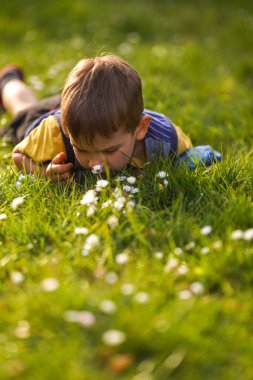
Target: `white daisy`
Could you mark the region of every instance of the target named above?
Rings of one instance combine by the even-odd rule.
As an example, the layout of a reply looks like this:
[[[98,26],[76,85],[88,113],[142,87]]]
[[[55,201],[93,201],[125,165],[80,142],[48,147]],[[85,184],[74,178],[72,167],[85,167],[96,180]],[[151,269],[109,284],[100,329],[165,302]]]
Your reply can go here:
[[[210,252],[210,248],[208,247],[205,247],[201,248],[201,252],[200,250],[201,254],[203,254],[204,255],[209,253]]]
[[[112,285],[118,281],[118,275],[114,272],[108,272],[105,276],[105,282],[111,285]]]
[[[149,295],[145,292],[139,292],[135,294],[134,299],[137,303],[144,304],[148,302],[149,300]]]
[[[212,231],[212,227],[210,225],[206,225],[208,226],[204,226],[203,229],[202,227],[200,231],[202,235],[206,236],[210,234]]]
[[[77,235],[84,235],[88,234],[88,229],[84,227],[76,227],[74,231],[74,234]]]
[[[110,183],[106,180],[100,179],[102,180],[98,180],[96,184],[96,189],[97,191],[101,191],[102,189],[107,187],[109,184]]]
[[[193,282],[189,287],[192,292],[193,293],[198,295],[203,293],[204,289],[204,287],[202,283],[195,281],[197,282]]]
[[[176,268],[179,264],[178,260],[176,258],[172,257],[171,257],[167,262],[164,269],[165,272],[168,272]]]
[[[108,346],[116,346],[122,344],[126,339],[126,335],[124,332],[117,330],[109,330],[105,332],[102,337],[103,342]]]
[[[234,240],[236,240],[243,239],[244,235],[244,232],[242,230],[238,229],[236,230],[234,230],[231,235],[231,239]]]
[[[111,215],[108,219],[107,222],[108,226],[113,229],[114,228],[118,225],[119,221],[117,217],[115,215]]]
[[[103,169],[103,165],[99,164],[97,165],[96,165],[92,168],[92,172],[93,174],[97,174],[101,173],[102,169]]]
[[[24,339],[28,338],[30,335],[30,325],[27,320],[23,320],[19,321],[14,331],[14,333],[17,338]]]
[[[121,253],[117,255],[116,254],[115,260],[118,264],[122,265],[128,262],[129,260],[129,254],[126,252],[122,252],[124,253]]]
[[[14,271],[10,273],[10,278],[12,283],[15,284],[19,284],[23,282],[24,281],[24,277],[23,273],[22,273],[18,271]]]
[[[187,265],[185,264],[183,264],[179,266],[177,270],[177,274],[182,275],[183,275],[189,272]]]
[[[95,246],[99,244],[99,237],[97,235],[93,234],[92,234],[88,236],[83,246],[82,256],[87,256],[89,254],[90,250],[94,248]]]
[[[86,212],[86,216],[89,217],[95,214],[96,210],[96,207],[93,205],[89,205],[89,206]]]
[[[41,288],[46,292],[52,292],[58,289],[59,285],[59,283],[57,279],[55,278],[45,278],[41,283]]]
[[[181,300],[187,300],[191,298],[192,296],[192,294],[190,290],[186,289],[181,291],[180,291],[178,295]]]
[[[253,228],[249,228],[251,229],[247,229],[244,233],[243,236],[244,240],[248,240],[249,241],[253,239]]]
[[[127,178],[127,182],[132,185],[133,184],[136,182],[136,178],[132,176],[131,176]]]
[[[77,323],[85,327],[91,327],[95,322],[95,318],[94,314],[88,311],[81,311],[69,310],[64,312],[64,319],[69,322],[76,323]]]
[[[101,207],[102,209],[107,207],[111,205],[112,204],[112,200],[110,198],[109,200],[102,203]]]
[[[122,187],[123,191],[127,192],[131,192],[132,190],[132,186],[128,185],[125,185]]]
[[[0,220],[3,220],[7,218],[7,215],[5,213],[1,213],[3,214],[0,214]]]
[[[113,301],[109,300],[103,300],[100,304],[99,306],[100,310],[104,312],[104,313],[111,314],[115,313],[117,309],[116,305]]]
[[[168,174],[164,171],[160,171],[157,173],[157,177],[161,178],[161,179],[165,178]]]
[[[124,295],[128,296],[133,294],[135,289],[135,286],[132,284],[130,283],[126,283],[122,285],[121,288],[121,293]]]
[[[97,202],[97,198],[96,193],[95,191],[91,189],[92,190],[88,190],[84,195],[81,201],[80,202],[81,205],[89,205],[93,204]]]
[[[164,255],[163,254],[162,252],[155,252],[154,255],[154,257],[160,260],[162,259]]]
[[[19,206],[24,202],[24,198],[22,197],[18,197],[14,199],[13,200],[11,204],[12,209],[16,210],[18,206]]]

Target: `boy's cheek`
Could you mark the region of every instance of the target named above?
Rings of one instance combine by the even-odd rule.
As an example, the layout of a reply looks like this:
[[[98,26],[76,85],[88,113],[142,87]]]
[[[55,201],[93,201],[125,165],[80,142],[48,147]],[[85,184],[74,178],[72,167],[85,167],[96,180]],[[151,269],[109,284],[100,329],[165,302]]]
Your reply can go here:
[[[129,159],[128,158],[122,159],[123,158],[113,161],[115,162],[108,163],[109,168],[113,170],[120,170],[125,168],[128,164],[129,163]]]

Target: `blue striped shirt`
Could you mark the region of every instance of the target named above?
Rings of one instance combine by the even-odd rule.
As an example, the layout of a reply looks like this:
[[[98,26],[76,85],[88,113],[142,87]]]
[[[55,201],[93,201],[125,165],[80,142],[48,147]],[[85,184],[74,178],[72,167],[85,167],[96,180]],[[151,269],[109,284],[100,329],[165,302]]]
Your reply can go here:
[[[157,156],[167,157],[171,155],[176,154],[178,147],[178,136],[175,128],[172,123],[165,115],[146,109],[144,109],[143,115],[150,115],[151,119],[145,138],[145,143],[148,155],[152,162]]]

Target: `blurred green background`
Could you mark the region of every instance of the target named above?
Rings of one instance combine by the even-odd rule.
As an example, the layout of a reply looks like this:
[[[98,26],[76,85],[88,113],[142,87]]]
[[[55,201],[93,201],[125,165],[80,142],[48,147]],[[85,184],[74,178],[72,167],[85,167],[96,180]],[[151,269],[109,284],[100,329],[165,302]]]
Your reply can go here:
[[[252,44],[253,26],[253,2],[244,0],[220,1],[215,0],[189,1],[150,0],[108,1],[97,0],[91,1],[74,0],[71,4],[67,1],[46,0],[42,2],[27,0],[5,0],[1,2],[0,25],[0,64],[15,62],[23,66],[28,74],[28,81],[35,89],[39,97],[57,93],[61,90],[67,73],[79,59],[103,52],[108,52],[118,54],[127,60],[136,68],[143,80],[145,106],[165,113],[176,123],[182,126],[191,136],[195,144],[202,144],[212,143],[217,149],[226,150],[227,146],[233,144],[237,150],[251,147],[253,132],[249,126],[252,122],[253,50]]]

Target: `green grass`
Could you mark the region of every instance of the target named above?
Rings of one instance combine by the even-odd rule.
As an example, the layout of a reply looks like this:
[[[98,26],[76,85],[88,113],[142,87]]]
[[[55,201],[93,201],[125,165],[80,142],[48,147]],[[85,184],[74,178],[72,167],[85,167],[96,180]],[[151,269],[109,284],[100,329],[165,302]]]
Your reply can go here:
[[[122,379],[126,380],[209,379],[253,379],[252,312],[253,258],[252,239],[232,240],[234,230],[245,231],[253,227],[252,193],[253,189],[252,168],[253,115],[252,111],[253,63],[252,57],[253,1],[170,1],[156,0],[120,1],[57,1],[31,2],[27,0],[6,0],[1,4],[0,21],[0,65],[15,62],[25,67],[28,82],[34,84],[39,99],[61,90],[66,75],[78,59],[104,51],[119,54],[137,69],[143,80],[145,106],[164,113],[190,134],[195,145],[209,144],[224,154],[220,164],[190,172],[186,168],[173,168],[169,162],[157,162],[141,171],[122,173],[136,176],[139,193],[134,196],[135,208],[124,206],[122,210],[99,207],[107,200],[115,201],[114,189],[124,185],[111,178],[109,187],[100,193],[96,213],[87,218],[86,209],[80,202],[86,191],[94,187],[96,179],[89,175],[85,184],[53,184],[43,179],[25,178],[19,188],[15,186],[19,174],[10,161],[11,146],[0,140],[0,214],[6,214],[6,219],[0,220],[0,379]],[[89,326],[69,321],[72,315],[67,311],[89,311],[96,320]],[[104,332],[115,329],[124,333],[125,342],[111,347],[103,340]],[[100,240],[87,257],[82,255],[86,237],[95,233]],[[156,173],[161,170],[169,172],[169,186],[161,188]],[[45,291],[42,284],[48,278],[55,279],[56,289],[50,292]],[[114,229],[108,225],[108,218],[114,214],[120,222]],[[10,205],[16,197],[24,197],[23,203],[15,210]],[[88,236],[74,234],[75,227],[87,227]],[[210,235],[202,235],[201,230],[205,226],[212,226]],[[10,115],[3,115],[0,120],[2,128],[10,119]],[[21,275],[19,284],[15,283],[15,273]],[[36,76],[43,85],[36,88]],[[104,304],[105,299],[114,303]],[[120,264],[120,258],[128,261]]]

